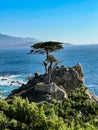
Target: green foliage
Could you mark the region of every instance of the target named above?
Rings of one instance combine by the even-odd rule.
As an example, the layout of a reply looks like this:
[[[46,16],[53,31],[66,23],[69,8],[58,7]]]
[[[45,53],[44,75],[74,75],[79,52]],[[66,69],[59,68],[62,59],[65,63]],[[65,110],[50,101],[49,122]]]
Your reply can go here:
[[[46,102],[36,103],[32,102],[31,104],[28,100],[29,99],[23,99],[20,97],[15,97],[15,99],[11,101],[13,102],[7,103],[6,101],[2,100],[0,100],[0,130],[97,130],[98,128],[98,103],[96,103],[92,101],[89,100],[87,94],[85,93],[86,89],[87,88],[83,87],[76,89],[77,90],[71,92],[68,99],[66,99],[63,101],[57,101],[55,100],[50,103]]]
[[[60,42],[48,41],[46,42],[40,42],[35,44],[31,46],[33,49],[32,51],[31,49],[31,53],[37,53],[41,54],[49,52],[53,52],[59,50],[63,48],[62,45],[62,43]]]
[[[9,107],[8,103],[5,101],[0,99],[0,110],[7,110]]]
[[[8,124],[8,120],[6,116],[3,112],[4,111],[0,111],[0,130],[2,127],[2,130],[6,128]]]

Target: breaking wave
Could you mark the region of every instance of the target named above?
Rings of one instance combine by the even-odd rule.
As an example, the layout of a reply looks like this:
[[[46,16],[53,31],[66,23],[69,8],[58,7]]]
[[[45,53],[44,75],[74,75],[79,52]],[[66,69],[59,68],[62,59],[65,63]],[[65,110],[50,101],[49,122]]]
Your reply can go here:
[[[10,94],[12,90],[17,88],[21,86],[21,85],[26,83],[26,80],[24,80],[25,78],[21,75],[3,75],[5,76],[0,76],[0,97],[4,99],[6,97]]]

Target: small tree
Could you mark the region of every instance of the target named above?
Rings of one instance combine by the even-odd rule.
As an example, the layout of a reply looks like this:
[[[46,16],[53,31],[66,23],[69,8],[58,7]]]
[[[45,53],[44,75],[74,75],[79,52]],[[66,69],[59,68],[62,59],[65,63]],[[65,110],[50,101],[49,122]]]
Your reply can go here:
[[[32,48],[31,52],[30,53],[34,54],[38,53],[36,54],[46,54],[46,58],[43,62],[43,64],[45,68],[45,73],[49,75],[48,76],[49,81],[48,79],[49,83],[50,82],[50,78],[49,77],[52,77],[50,76],[51,72],[50,74],[50,69],[52,69],[53,65],[52,67],[53,63],[56,63],[57,61],[57,59],[52,55],[49,54],[52,52],[53,52],[57,51],[61,49],[63,49],[62,43],[60,42],[48,41],[46,42],[39,42],[31,46]]]

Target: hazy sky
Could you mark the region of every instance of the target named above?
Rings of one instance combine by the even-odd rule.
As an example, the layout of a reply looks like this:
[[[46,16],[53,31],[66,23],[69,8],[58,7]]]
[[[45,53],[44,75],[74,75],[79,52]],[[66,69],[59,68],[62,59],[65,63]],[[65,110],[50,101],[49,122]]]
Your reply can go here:
[[[40,40],[52,40],[59,41],[68,42],[76,44],[93,43],[98,43],[98,0],[0,0],[0,33],[6,34],[14,36],[28,37],[32,37],[36,38]]]

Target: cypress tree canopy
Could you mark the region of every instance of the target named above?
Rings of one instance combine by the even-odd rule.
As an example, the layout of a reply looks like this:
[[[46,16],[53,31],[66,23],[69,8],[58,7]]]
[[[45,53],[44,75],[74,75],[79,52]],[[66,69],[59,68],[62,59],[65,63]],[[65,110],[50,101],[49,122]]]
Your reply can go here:
[[[63,49],[62,43],[60,42],[49,41],[45,42],[39,42],[31,46],[33,48],[30,53],[35,53],[33,54],[37,53],[41,53],[40,54],[52,52],[57,51],[61,49]]]

